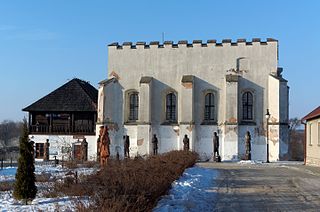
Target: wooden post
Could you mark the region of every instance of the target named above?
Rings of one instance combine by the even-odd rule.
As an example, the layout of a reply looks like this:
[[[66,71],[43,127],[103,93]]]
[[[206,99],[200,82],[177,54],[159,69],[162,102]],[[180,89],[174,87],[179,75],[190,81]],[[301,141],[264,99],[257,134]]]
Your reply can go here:
[[[31,114],[29,111],[28,118],[28,132],[31,133]]]
[[[71,132],[74,133],[74,113],[72,113],[71,118]]]
[[[93,127],[93,133],[96,133],[95,129],[96,130],[95,128],[97,120],[97,115],[98,114],[94,113],[94,118],[92,126],[93,124],[92,129]]]
[[[49,132],[52,132],[52,115],[50,112],[50,116],[48,117],[50,117],[49,122]]]

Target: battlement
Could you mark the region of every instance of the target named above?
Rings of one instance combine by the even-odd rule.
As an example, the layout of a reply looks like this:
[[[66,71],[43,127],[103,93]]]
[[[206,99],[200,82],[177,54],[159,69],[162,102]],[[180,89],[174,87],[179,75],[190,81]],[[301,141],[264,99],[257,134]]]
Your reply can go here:
[[[122,45],[117,42],[112,43],[107,46],[112,47],[110,48],[114,47],[117,49],[129,48],[132,49],[142,48],[147,49],[154,48],[165,48],[170,47],[172,48],[187,47],[187,48],[199,46],[202,47],[213,47],[234,46],[238,46],[242,45],[246,46],[250,46],[258,44],[259,45],[267,45],[271,43],[278,42],[278,40],[272,38],[268,38],[264,41],[263,41],[259,38],[253,38],[252,40],[248,41],[245,39],[237,39],[236,41],[232,41],[232,39],[224,39],[220,42],[217,42],[217,40],[207,40],[206,42],[201,40],[193,40],[191,43],[186,40],[181,40],[176,43],[172,41],[163,41],[165,42],[161,43],[158,41],[152,41],[147,44],[146,42],[138,42],[134,43],[130,42],[123,42]]]

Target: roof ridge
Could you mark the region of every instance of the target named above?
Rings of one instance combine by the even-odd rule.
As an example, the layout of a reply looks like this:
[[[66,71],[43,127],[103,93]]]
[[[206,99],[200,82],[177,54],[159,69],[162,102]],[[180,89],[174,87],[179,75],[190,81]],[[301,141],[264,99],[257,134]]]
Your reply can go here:
[[[78,78],[74,78],[78,84],[86,94],[92,101],[94,101],[94,97],[90,95],[87,89],[86,89],[84,85],[85,84],[93,88],[95,89],[97,88],[95,88],[87,81],[82,80]],[[84,84],[82,84],[83,82]]]
[[[47,94],[47,95],[42,96],[41,98],[27,106],[28,107],[23,108],[22,111],[24,111],[31,106],[39,102],[40,102],[55,92],[60,89],[66,86],[69,82],[73,80],[74,79],[70,80],[66,83],[63,84]]]
[[[309,120],[317,117],[320,116],[320,106],[319,106],[313,110],[301,119],[304,121],[305,120]]]
[[[89,83],[83,80],[77,78],[73,78],[73,79],[58,87],[48,94],[42,97],[38,100],[26,107],[21,110],[26,111],[46,111],[44,110],[51,111],[92,111],[97,109],[98,90]]]

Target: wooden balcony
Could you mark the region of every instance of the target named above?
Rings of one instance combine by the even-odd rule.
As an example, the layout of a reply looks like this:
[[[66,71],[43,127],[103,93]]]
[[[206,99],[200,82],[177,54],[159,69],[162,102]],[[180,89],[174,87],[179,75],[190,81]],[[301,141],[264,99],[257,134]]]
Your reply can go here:
[[[91,125],[76,125],[72,127],[71,127],[68,125],[30,125],[29,128],[29,133],[32,134],[49,134],[66,135],[83,134],[90,135],[94,135],[95,133],[95,126]]]

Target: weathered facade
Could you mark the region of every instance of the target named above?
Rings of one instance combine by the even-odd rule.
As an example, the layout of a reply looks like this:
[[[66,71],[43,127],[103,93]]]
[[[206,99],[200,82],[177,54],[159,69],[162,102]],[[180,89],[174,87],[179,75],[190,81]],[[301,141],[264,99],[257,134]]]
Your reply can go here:
[[[305,150],[306,148],[305,157],[305,164],[309,165],[313,165],[320,166],[320,107],[318,107],[303,118],[302,120],[305,121]]]
[[[265,41],[254,39],[249,42],[244,39],[238,39],[235,43],[228,39],[218,43],[214,40],[202,41],[197,39],[191,43],[180,41],[176,44],[170,41],[165,41],[162,45],[158,42],[138,42],[134,44],[130,42],[126,42],[121,45],[115,43],[108,45],[108,78],[100,83],[99,94],[97,127],[107,124],[110,128],[111,144],[111,150],[113,154],[119,153],[123,155],[123,135],[130,135],[130,155],[144,155],[151,154],[151,140],[154,133],[158,137],[160,153],[183,148],[183,139],[186,134],[190,140],[190,150],[197,151],[204,160],[212,157],[213,148],[212,143],[213,132],[217,131],[220,139],[220,153],[223,160],[238,160],[244,158],[245,152],[245,134],[248,130],[251,134],[252,150],[252,160],[266,160],[266,121],[265,114],[268,108],[272,117],[269,120],[269,153],[270,161],[276,161],[286,156],[288,149],[288,89],[287,82],[281,75],[282,69],[278,67],[278,41],[270,38]]]
[[[98,90],[87,82],[75,78],[55,90],[22,110],[29,112],[29,138],[34,142],[35,152],[35,158],[38,160],[51,160],[55,158],[62,160],[95,160],[97,146],[95,132],[95,126],[97,118],[97,110]]]

